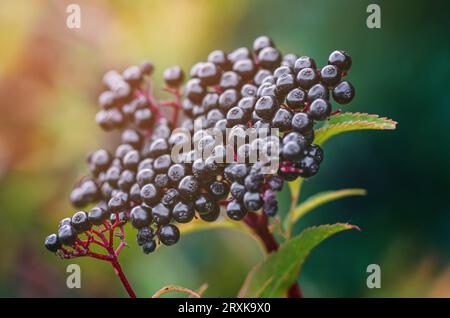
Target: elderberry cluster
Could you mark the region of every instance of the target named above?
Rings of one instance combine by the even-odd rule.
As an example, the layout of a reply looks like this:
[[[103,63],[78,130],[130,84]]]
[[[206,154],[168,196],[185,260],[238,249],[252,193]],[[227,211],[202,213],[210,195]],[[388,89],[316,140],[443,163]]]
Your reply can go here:
[[[351,58],[345,51],[335,51],[330,54],[328,64],[319,69],[311,57],[288,54],[283,56],[268,36],[261,36],[254,41],[252,50],[243,47],[227,53],[218,49],[210,53],[206,61],[195,64],[183,89],[184,73],[179,66],[167,68],[163,75],[167,90],[177,98],[172,102],[158,101],[148,90],[148,77],[153,73],[153,65],[147,61],[138,66],[131,66],[121,73],[112,70],[104,75],[103,82],[107,89],[99,97],[100,110],[96,116],[97,123],[105,130],[121,129],[121,142],[112,153],[102,148],[87,156],[90,175],[82,179],[72,191],[70,198],[74,207],[87,209],[61,221],[57,232],[45,238],[45,246],[52,252],[58,251],[63,245],[72,246],[80,235],[94,227],[123,225],[129,221],[137,231],[137,242],[145,253],[153,252],[159,241],[165,245],[174,245],[181,235],[176,223],[188,223],[196,217],[211,223],[219,218],[222,210],[234,221],[242,220],[250,212],[261,211],[268,216],[274,216],[278,209],[276,192],[282,190],[284,182],[316,175],[324,156],[322,149],[314,143],[314,124],[326,120],[332,115],[330,96],[339,104],[348,104],[354,98],[354,87],[344,79],[352,64]],[[166,105],[174,109],[172,121],[162,109]],[[262,136],[257,132],[276,129],[276,133]],[[183,112],[183,119],[179,120],[178,111]],[[256,132],[256,138],[250,138],[251,132]]]

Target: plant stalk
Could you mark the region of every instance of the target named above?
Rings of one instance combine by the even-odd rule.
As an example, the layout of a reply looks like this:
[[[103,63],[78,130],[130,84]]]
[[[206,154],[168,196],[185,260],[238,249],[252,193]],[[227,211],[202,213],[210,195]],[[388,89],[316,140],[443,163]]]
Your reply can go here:
[[[119,278],[121,282],[126,290],[130,298],[135,298],[137,297],[131,285],[125,275],[117,258],[118,257],[114,257],[110,262],[113,267],[116,274]]]
[[[254,212],[249,212],[244,219],[245,224],[250,227],[253,231],[261,240],[267,252],[270,253],[278,250],[279,245],[275,238],[268,228],[268,219],[266,213],[258,214]],[[301,298],[302,296],[301,290],[297,282],[291,286],[287,292],[288,298]]]

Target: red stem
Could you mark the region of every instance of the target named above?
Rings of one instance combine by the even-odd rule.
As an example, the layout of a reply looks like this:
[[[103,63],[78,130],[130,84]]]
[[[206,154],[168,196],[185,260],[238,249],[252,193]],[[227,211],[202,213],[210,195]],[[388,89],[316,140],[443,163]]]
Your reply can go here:
[[[258,214],[254,212],[249,212],[244,219],[245,224],[253,230],[255,234],[259,236],[264,245],[264,246],[268,253],[270,253],[277,250],[279,246],[278,243],[273,235],[269,230],[268,225],[268,219],[266,213]],[[298,283],[294,283],[289,289],[287,293],[288,298],[301,298],[302,294]]]
[[[130,298],[135,298],[137,297],[134,291],[125,275],[117,258],[117,257],[113,256],[115,257],[110,261],[114,269],[117,276],[118,276],[127,292]]]

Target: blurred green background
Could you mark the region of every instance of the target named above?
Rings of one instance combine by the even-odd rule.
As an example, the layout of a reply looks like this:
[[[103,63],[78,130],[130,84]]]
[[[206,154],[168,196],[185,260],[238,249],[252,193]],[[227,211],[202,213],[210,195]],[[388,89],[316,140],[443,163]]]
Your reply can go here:
[[[282,51],[310,55],[323,65],[332,49],[346,49],[353,56],[353,67],[349,76],[357,91],[356,99],[346,110],[381,114],[399,121],[398,131],[358,132],[338,137],[326,145],[326,157],[320,175],[305,183],[302,199],[319,191],[352,187],[367,188],[368,197],[351,198],[324,206],[303,219],[296,230],[312,225],[336,222],[349,222],[361,227],[362,231],[344,233],[330,239],[318,247],[306,262],[300,281],[305,297],[450,296],[450,214],[447,193],[449,189],[450,134],[447,126],[450,119],[450,54],[448,2],[440,1],[285,0],[262,1],[226,0],[96,1],[51,1],[1,0],[0,5],[0,255],[0,296],[9,297],[39,296],[75,297],[80,296],[126,296],[125,292],[108,264],[89,259],[75,260],[82,267],[82,289],[70,290],[65,287],[67,261],[60,261],[43,248],[43,238],[55,229],[60,218],[73,213],[67,198],[73,183],[88,170],[83,160],[86,153],[102,145],[112,148],[117,142],[117,135],[104,133],[94,123],[97,96],[101,89],[100,79],[104,71],[151,59],[157,66],[154,78],[160,87],[163,68],[178,63],[186,70],[195,62],[206,58],[209,51],[218,48],[229,50],[241,46],[250,46],[255,37],[262,34],[270,35]],[[140,296],[149,296],[164,285],[178,284],[194,289],[208,282],[207,297],[236,295],[247,272],[262,256],[255,242],[240,233],[221,230],[185,235],[175,247],[162,249],[150,256],[143,255],[133,242],[121,255],[125,270]],[[382,289],[371,290],[366,287],[366,266],[373,263],[380,264],[382,271]],[[66,7],[70,2],[81,5],[81,29],[66,29]],[[367,5],[374,2],[381,6],[382,29],[366,28]]]

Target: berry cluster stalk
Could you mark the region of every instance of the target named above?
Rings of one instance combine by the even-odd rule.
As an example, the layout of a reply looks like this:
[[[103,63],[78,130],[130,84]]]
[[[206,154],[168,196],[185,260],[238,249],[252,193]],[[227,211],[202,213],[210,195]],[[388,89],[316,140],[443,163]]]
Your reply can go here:
[[[244,219],[245,224],[252,229],[252,230],[261,240],[267,252],[270,253],[278,250],[279,245],[275,238],[268,228],[268,218],[266,214],[258,214],[254,212],[248,212],[247,216]],[[298,283],[294,283],[287,292],[288,298],[301,298],[302,296],[301,290]]]

